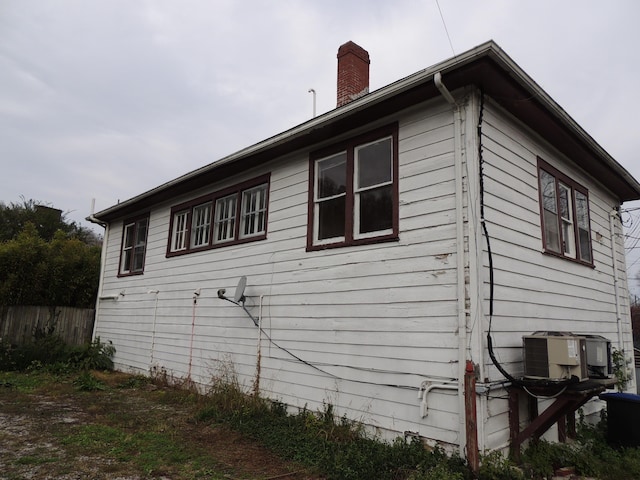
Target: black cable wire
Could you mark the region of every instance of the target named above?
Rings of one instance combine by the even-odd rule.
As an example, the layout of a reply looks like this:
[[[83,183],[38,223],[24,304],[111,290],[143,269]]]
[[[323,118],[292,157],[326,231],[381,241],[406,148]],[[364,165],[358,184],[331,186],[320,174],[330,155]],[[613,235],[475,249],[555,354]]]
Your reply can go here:
[[[482,135],[482,129],[484,109],[484,91],[480,88],[480,108],[477,127],[479,171],[480,219],[484,236],[486,241],[489,269],[489,324],[487,332],[487,342],[488,352],[493,364],[503,376],[514,384],[524,387],[541,386],[557,386],[575,382],[578,380],[573,378],[568,380],[559,382],[544,380],[531,380],[517,379],[507,372],[497,359],[495,355],[491,333],[494,310],[494,270],[490,239],[484,214],[484,165]]]
[[[238,302],[219,294],[219,298],[230,302],[241,307],[252,320],[255,326],[259,328],[260,332],[268,339],[270,343],[296,360],[312,368],[321,373],[337,380],[343,380],[362,384],[391,387],[412,390],[420,390],[420,388],[406,385],[390,384],[370,382],[362,380],[352,379],[346,379],[326,371],[311,363],[301,358],[286,348],[281,346],[271,338],[271,336],[260,326],[258,321],[249,311],[245,306],[244,301]]]

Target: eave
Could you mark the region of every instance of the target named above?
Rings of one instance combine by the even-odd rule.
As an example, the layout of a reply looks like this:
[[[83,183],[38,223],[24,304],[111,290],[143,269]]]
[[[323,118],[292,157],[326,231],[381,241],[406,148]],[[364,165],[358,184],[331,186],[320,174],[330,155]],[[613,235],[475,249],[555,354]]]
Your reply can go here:
[[[317,144],[366,124],[373,118],[380,118],[440,95],[433,82],[434,73],[440,72],[444,83],[451,91],[471,84],[480,88],[503,107],[617,195],[621,202],[640,199],[640,184],[596,142],[508,56],[494,42],[490,41],[471,50],[370,93],[346,105],[326,113],[286,131],[189,173],[130,199],[95,214],[93,218],[108,222],[150,209],[156,204],[195,190],[282,156]]]

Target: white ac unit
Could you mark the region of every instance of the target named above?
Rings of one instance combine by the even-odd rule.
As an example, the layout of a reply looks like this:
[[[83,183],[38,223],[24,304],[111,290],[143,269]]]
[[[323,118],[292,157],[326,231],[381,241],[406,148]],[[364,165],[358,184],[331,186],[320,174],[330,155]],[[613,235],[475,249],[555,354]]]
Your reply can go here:
[[[586,358],[588,374],[590,378],[607,378],[611,377],[613,373],[611,351],[611,341],[604,337],[599,335],[584,335],[586,342]]]
[[[525,378],[555,381],[575,380],[582,381],[588,379],[586,338],[567,332],[536,332],[531,335],[523,336]]]

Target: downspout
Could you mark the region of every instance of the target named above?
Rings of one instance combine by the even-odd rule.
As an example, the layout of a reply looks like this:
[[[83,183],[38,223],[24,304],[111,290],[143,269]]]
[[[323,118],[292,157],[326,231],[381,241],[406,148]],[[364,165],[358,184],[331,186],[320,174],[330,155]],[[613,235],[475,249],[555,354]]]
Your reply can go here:
[[[459,432],[460,454],[462,457],[468,448],[465,412],[465,378],[467,337],[466,310],[464,248],[463,172],[462,163],[462,109],[448,89],[443,83],[441,73],[437,71],[434,75],[434,83],[442,95],[453,108],[454,122],[454,162],[456,221],[456,237],[457,279],[456,284],[458,327],[458,378]],[[473,419],[474,426],[477,419]],[[475,391],[473,393],[475,402]]]
[[[621,309],[620,304],[619,287],[619,283],[617,267],[616,240],[614,218],[619,218],[618,212],[614,209],[609,213],[609,217],[611,237],[611,248],[613,271],[614,286],[615,308],[618,338],[618,342],[620,351],[624,350],[622,326],[622,321],[620,313]]]
[[[103,289],[104,278],[106,266],[105,264],[106,260],[106,252],[108,245],[110,228],[108,223],[100,220],[94,216],[95,203],[95,199],[92,199],[90,216],[86,217],[87,221],[101,226],[105,229],[101,251],[100,271],[98,289],[96,297],[96,301],[94,317],[94,322],[92,336],[92,341],[95,341],[96,337],[97,323],[98,323],[100,306],[100,299]]]

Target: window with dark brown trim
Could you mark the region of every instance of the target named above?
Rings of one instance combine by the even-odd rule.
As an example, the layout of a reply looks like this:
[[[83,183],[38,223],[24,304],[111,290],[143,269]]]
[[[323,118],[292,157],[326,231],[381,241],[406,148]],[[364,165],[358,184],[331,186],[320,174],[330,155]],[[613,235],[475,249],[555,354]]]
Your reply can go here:
[[[311,154],[310,159],[308,214],[307,250],[313,250],[394,240],[398,239],[398,125],[393,124]]]
[[[270,175],[268,174],[173,207],[171,211],[167,257],[229,245],[265,239],[267,230],[268,199]]]
[[[538,166],[540,201],[541,223],[544,252],[593,266],[592,248],[590,226],[588,190],[538,157]]]
[[[138,275],[143,273],[145,260],[147,239],[149,220],[149,214],[127,220],[123,222],[123,233],[122,237],[119,270],[118,276]]]

